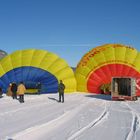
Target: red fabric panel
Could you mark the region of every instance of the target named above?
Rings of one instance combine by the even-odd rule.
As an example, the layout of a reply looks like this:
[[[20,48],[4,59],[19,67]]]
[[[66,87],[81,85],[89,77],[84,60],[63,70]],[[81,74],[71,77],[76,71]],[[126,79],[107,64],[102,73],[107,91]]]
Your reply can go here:
[[[136,78],[137,86],[137,87],[136,91],[138,96],[140,96],[140,73],[138,72],[132,67],[122,64],[109,64],[104,66],[103,66],[98,69],[95,71],[91,72],[89,78],[87,82],[87,90],[92,93],[100,93],[101,91],[100,92],[100,87],[102,84],[106,84],[111,82],[111,78],[114,77],[131,77]]]

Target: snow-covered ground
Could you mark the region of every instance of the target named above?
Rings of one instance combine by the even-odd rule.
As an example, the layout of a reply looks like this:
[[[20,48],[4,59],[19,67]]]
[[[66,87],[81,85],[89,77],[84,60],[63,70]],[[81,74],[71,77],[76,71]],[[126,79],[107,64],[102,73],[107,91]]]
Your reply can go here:
[[[25,95],[25,103],[19,103],[18,100],[13,100],[12,98],[5,96],[2,98],[0,98],[0,140],[140,140],[140,99],[137,101],[111,101],[110,96],[106,95],[102,95],[84,94],[76,93],[74,94],[65,94],[65,103],[58,103],[58,94],[34,95]]]

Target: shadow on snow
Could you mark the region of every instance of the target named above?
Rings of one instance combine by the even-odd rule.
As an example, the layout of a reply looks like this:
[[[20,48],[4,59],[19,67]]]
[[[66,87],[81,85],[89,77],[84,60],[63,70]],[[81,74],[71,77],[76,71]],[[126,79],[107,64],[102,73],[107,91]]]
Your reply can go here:
[[[85,95],[85,97],[87,97],[99,99],[107,100],[111,100],[111,95],[98,94],[94,95],[96,94],[90,95],[92,94],[88,95]]]
[[[58,102],[60,101],[56,99],[51,97],[48,97],[48,99],[50,99],[54,101]]]

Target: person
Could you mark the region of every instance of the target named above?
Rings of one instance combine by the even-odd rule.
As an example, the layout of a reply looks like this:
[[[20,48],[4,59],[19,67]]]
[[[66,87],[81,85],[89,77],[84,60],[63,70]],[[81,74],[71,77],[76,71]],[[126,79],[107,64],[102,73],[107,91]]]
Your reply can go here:
[[[39,81],[37,84],[38,94],[42,93],[41,92],[41,83]]]
[[[0,98],[1,98],[3,94],[2,89],[0,86]]]
[[[59,102],[61,102],[61,96],[62,98],[62,104],[64,101],[64,95],[65,85],[64,85],[62,80],[60,80],[60,82],[58,86],[59,98]]]
[[[11,88],[12,84],[10,83],[8,88],[7,90],[7,94],[5,95],[10,96],[12,97],[12,93]]]
[[[20,82],[19,86],[18,84],[17,92],[19,96],[19,101],[20,103],[24,103],[24,96],[26,89],[23,83],[24,82]]]
[[[13,99],[17,99],[17,84],[14,82],[13,82],[11,87],[12,95]]]

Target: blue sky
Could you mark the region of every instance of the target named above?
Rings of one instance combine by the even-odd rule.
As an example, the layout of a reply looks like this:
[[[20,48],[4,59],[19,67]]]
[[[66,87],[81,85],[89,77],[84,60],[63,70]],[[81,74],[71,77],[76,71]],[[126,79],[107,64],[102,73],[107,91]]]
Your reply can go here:
[[[1,49],[9,53],[15,52],[13,51],[30,48],[42,49],[50,51],[55,53],[68,62],[70,66],[76,66],[79,61],[84,54],[94,47],[108,43],[119,43],[127,45],[131,45],[140,51],[140,4],[139,0],[0,0],[0,49]]]

